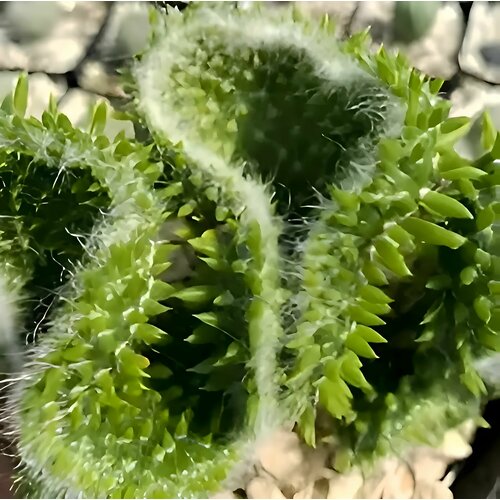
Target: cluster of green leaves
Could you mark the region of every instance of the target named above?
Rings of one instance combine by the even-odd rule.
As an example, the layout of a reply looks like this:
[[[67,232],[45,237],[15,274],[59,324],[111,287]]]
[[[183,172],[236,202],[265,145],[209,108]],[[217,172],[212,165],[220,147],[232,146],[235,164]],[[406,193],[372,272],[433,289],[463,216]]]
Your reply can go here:
[[[142,140],[102,136],[106,121],[104,104],[95,109],[89,131],[76,130],[52,102],[40,121],[24,117],[27,89],[24,76],[0,112],[0,229],[1,271],[14,292],[38,297],[42,289],[62,298],[49,312],[44,334],[33,347],[12,397],[13,422],[21,463],[20,478],[33,496],[125,498],[202,497],[218,489],[252,442],[285,420],[296,420],[307,443],[315,445],[319,411],[330,415],[329,438],[334,433],[357,459],[372,458],[413,440],[431,442],[449,427],[475,414],[486,390],[473,368],[475,358],[498,349],[500,260],[496,233],[499,137],[485,118],[482,156],[474,161],[459,157],[453,146],[468,130],[468,119],[448,117],[450,104],[438,97],[439,83],[424,78],[399,56],[370,51],[365,32],[339,43],[327,18],[318,23],[288,10],[239,10],[230,5],[197,5],[165,16],[155,13],[153,40],[133,70],[134,116]],[[48,268],[51,258],[61,264]]]

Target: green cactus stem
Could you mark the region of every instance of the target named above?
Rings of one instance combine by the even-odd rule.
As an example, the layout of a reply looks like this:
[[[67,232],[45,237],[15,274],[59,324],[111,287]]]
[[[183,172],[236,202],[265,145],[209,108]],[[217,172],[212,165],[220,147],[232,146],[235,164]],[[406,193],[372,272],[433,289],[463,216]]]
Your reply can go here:
[[[200,176],[180,174],[164,188],[153,190],[153,183],[163,187],[169,166],[161,179],[161,167],[151,147],[142,146],[118,137],[113,142],[80,132],[69,137],[85,144],[95,140],[101,147],[96,166],[101,183],[112,187],[113,201],[86,238],[79,241],[82,254],[71,269],[71,278],[61,290],[62,301],[54,307],[46,332],[32,348],[26,364],[18,379],[8,410],[14,414],[12,422],[21,459],[21,491],[29,496],[58,497],[196,497],[218,489],[236,463],[248,456],[248,445],[277,423],[276,375],[271,358],[270,370],[253,377],[258,368],[254,360],[275,354],[259,352],[262,337],[247,316],[263,309],[257,301],[251,300],[250,285],[256,290],[261,281],[247,270],[248,255],[259,255],[260,236],[258,230],[244,236],[238,234],[236,217],[218,205],[211,189],[200,191]],[[43,430],[36,423],[44,422]]]
[[[17,327],[31,335],[43,330],[50,315],[51,304],[57,301],[57,290],[64,286],[72,270],[84,253],[84,242],[94,225],[111,206],[122,202],[114,194],[114,184],[123,180],[120,171],[125,170],[133,177],[135,168],[148,154],[141,145],[140,151],[123,158],[127,164],[120,165],[121,155],[111,157],[109,140],[99,133],[106,118],[106,106],[103,102],[95,108],[90,133],[74,128],[65,115],[59,113],[53,100],[40,120],[25,115],[28,92],[27,76],[22,74],[13,93],[4,100],[0,116],[0,276],[5,283],[4,288],[23,311],[23,323]],[[134,146],[127,143],[127,147],[133,152]],[[120,136],[114,147],[124,139]]]
[[[303,434],[313,444],[316,406],[325,406],[350,437],[349,445],[370,455],[387,451],[384,439],[366,444],[372,415],[377,413],[391,437],[422,439],[425,421],[411,406],[428,403],[440,416],[439,428],[425,439],[439,439],[440,431],[475,412],[483,386],[472,365],[474,357],[492,344],[476,337],[489,321],[491,303],[477,294],[486,294],[485,283],[496,280],[496,269],[490,266],[492,251],[483,236],[491,229],[476,222],[486,207],[476,195],[496,186],[492,155],[479,170],[454,153],[453,145],[468,129],[467,118],[448,119],[449,105],[436,96],[440,82],[431,82],[409,67],[401,56],[392,57],[383,50],[370,55],[363,34],[343,44],[329,36],[328,21],[318,26],[291,13],[253,10],[249,13],[223,7],[196,7],[182,15],[172,12],[165,27],[160,19],[154,44],[136,68],[137,104],[158,144],[180,149],[195,169],[209,170],[222,181],[223,193],[262,179],[274,189],[276,203],[268,202],[269,212],[296,224],[293,230],[286,223],[280,236],[281,252],[293,262],[282,262],[281,280],[293,284],[293,294],[281,309],[289,339],[287,346],[298,359],[287,383],[291,394],[288,406],[298,410]],[[458,278],[462,269],[478,272],[479,290]],[[437,403],[436,378],[451,400]],[[261,214],[262,197],[253,194],[246,202],[247,212],[256,200]],[[420,365],[430,358],[435,373],[424,374]],[[474,331],[469,343],[461,338],[469,327]],[[469,299],[471,315],[463,313],[465,297]],[[364,371],[359,358],[382,358],[365,362]],[[452,163],[466,168],[452,173]],[[400,327],[404,321],[410,322],[406,332]]]

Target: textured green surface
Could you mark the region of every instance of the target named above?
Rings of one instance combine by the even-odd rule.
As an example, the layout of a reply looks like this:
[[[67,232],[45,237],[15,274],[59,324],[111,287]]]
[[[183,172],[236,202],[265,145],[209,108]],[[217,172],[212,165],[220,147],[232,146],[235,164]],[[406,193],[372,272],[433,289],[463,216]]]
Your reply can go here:
[[[67,269],[72,278],[63,290],[64,299],[51,315],[49,330],[35,346],[13,397],[20,452],[25,466],[23,484],[34,496],[74,496],[84,492],[85,496],[154,497],[190,496],[195,491],[215,490],[234,461],[233,454],[243,451],[245,437],[225,445],[244,418],[245,392],[242,385],[248,349],[244,335],[246,324],[240,312],[247,293],[241,274],[232,270],[234,220],[217,221],[215,204],[203,193],[189,195],[193,179],[185,178],[155,192],[151,189],[155,181],[162,186],[162,164],[153,160],[151,149],[119,138],[111,142],[104,137],[75,131],[67,127],[76,143],[66,142],[63,149],[52,152],[56,166],[66,164],[64,153],[78,147],[85,148],[76,160],[93,168],[98,186],[108,187],[114,198],[105,216],[89,221],[96,224],[88,236],[77,240],[80,263]],[[168,276],[171,264],[185,257],[193,268],[184,277]],[[85,176],[68,176],[69,190],[74,192]],[[48,190],[56,199],[47,203],[64,216],[57,191]],[[54,227],[65,233],[65,227],[54,224],[55,216],[45,221],[44,234]],[[28,226],[22,235],[38,243],[34,226]],[[102,107],[95,112],[96,122],[105,125]],[[225,408],[232,395],[243,404]],[[42,264],[41,251],[33,259],[33,268]],[[11,245],[9,255],[26,256],[29,250],[15,252]],[[68,245],[54,245],[57,250],[67,250]],[[219,363],[211,370],[213,357]],[[192,463],[198,465],[187,473]]]
[[[100,210],[106,210],[112,201],[105,176],[106,165],[87,136],[74,129],[65,117],[56,113],[53,106],[43,114],[42,123],[33,118],[24,118],[27,95],[27,78],[22,76],[13,95],[6,98],[0,112],[0,173],[1,177],[0,208],[1,213],[0,228],[2,239],[0,244],[1,272],[19,292],[24,287],[29,290],[28,298],[40,303],[41,314],[35,307],[34,317],[29,314],[27,327],[31,328],[33,320],[40,320],[46,311],[46,298],[51,298],[52,290],[64,283],[66,268],[81,257],[83,249],[78,237],[89,232]]]
[[[90,207],[68,194],[63,212],[60,195],[37,175],[38,189],[23,181],[34,163],[28,159],[0,172],[0,180],[15,178],[15,187],[1,193],[22,192],[21,228],[2,235],[13,288],[25,294],[44,262],[42,254],[56,248],[71,264],[61,300],[51,313],[47,331],[34,347],[12,397],[21,463],[21,481],[31,496],[82,497],[201,497],[216,491],[241,463],[248,464],[253,444],[283,422],[294,423],[309,444],[335,435],[345,447],[337,468],[399,451],[413,442],[434,443],[449,427],[476,415],[487,390],[473,368],[474,359],[498,348],[500,277],[496,195],[500,179],[494,164],[500,157],[500,140],[486,117],[483,124],[483,156],[473,162],[461,158],[452,147],[469,130],[468,118],[448,118],[449,104],[437,96],[440,82],[430,82],[398,56],[369,51],[365,33],[339,43],[327,18],[318,24],[289,10],[239,10],[215,3],[190,6],[185,13],[155,14],[153,41],[133,68],[133,113],[146,143],[100,137],[105,121],[102,108],[96,109],[91,132],[76,132],[53,108],[42,125],[20,119],[12,108],[1,116],[2,133],[46,137],[41,143],[10,141],[5,154],[36,157],[43,150],[52,154],[39,168],[68,166],[68,151],[80,171],[64,177],[67,192],[94,200]],[[84,234],[76,247],[59,237],[63,226],[52,223],[59,211]],[[48,215],[38,222],[36,208],[46,196]],[[23,107],[22,81],[13,100],[16,109]],[[49,119],[64,122],[64,140],[58,134]],[[330,416],[318,430],[318,412]],[[16,238],[29,244],[8,247]],[[32,256],[28,248],[36,243],[40,250]]]

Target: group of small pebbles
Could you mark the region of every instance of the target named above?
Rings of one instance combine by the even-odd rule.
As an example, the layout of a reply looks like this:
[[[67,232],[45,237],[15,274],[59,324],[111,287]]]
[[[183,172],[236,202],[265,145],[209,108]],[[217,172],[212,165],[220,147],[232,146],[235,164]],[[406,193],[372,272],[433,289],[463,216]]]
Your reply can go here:
[[[454,471],[448,471],[450,464],[466,458],[473,451],[469,443],[476,429],[472,421],[467,421],[461,427],[447,431],[440,446],[435,448],[420,446],[409,449],[402,457],[386,457],[366,470],[355,467],[344,473],[335,472],[332,463],[335,450],[330,447],[311,448],[305,445],[296,433],[284,430],[276,432],[257,447],[254,474],[237,490],[220,492],[211,498],[224,499],[246,498],[251,499],[423,499],[453,499],[450,486],[454,478]]]

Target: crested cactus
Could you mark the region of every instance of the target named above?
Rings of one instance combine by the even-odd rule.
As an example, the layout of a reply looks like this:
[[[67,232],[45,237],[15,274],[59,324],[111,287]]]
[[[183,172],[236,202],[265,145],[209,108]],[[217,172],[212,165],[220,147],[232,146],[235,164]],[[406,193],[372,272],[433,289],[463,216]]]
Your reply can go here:
[[[83,242],[98,219],[113,206],[122,203],[114,184],[119,188],[124,179],[121,170],[127,171],[131,181],[135,173],[135,164],[149,157],[142,146],[138,153],[125,158],[126,165],[120,166],[120,154],[111,159],[109,141],[103,136],[93,136],[73,127],[66,116],[58,112],[54,101],[43,114],[41,121],[25,117],[28,89],[27,77],[22,75],[14,92],[4,100],[0,117],[0,158],[1,184],[0,198],[1,214],[0,277],[8,281],[10,294],[19,294],[18,299],[33,301],[36,306],[31,310],[25,309],[26,323],[22,326],[32,333],[38,329],[31,326],[46,316],[49,304],[54,298],[55,290],[64,285],[71,269],[81,258],[84,252]],[[106,106],[102,104],[95,108],[91,129],[97,133],[106,120]],[[116,150],[123,136],[117,138]],[[133,150],[133,146],[127,143],[127,148]]]
[[[28,93],[28,78],[24,75],[19,78],[15,91],[3,101],[0,113],[0,174],[1,178],[0,201],[0,281],[2,285],[2,349],[8,353],[20,352],[22,348],[18,334],[24,333],[29,343],[41,332],[45,331],[54,305],[59,301],[59,290],[64,287],[74,265],[80,261],[84,252],[83,242],[96,222],[114,205],[122,202],[115,195],[114,182],[124,182],[120,173],[119,156],[111,161],[106,137],[95,137],[73,127],[66,116],[58,112],[53,100],[40,120],[25,117]],[[95,110],[91,127],[97,132],[105,121],[106,108],[102,103]],[[134,175],[132,154],[128,164],[122,167]],[[141,159],[140,152],[134,159],[138,164]],[[143,157],[149,157],[142,146]]]
[[[366,462],[418,442],[438,440],[447,429],[478,413],[488,390],[474,368],[475,361],[498,349],[500,274],[496,219],[500,138],[485,120],[483,137],[484,155],[473,161],[458,156],[453,145],[469,130],[467,118],[448,118],[449,104],[438,96],[439,84],[410,69],[402,57],[368,50],[365,33],[340,43],[326,18],[319,24],[290,11],[244,10],[220,4],[191,6],[182,14],[173,10],[168,17],[155,13],[151,43],[132,68],[135,118],[147,132],[145,142],[104,139],[95,126],[89,132],[75,131],[53,106],[41,123],[25,119],[11,106],[0,114],[1,162],[2,197],[2,216],[20,223],[1,234],[3,265],[15,270],[4,277],[6,290],[28,295],[50,251],[63,256],[68,273],[43,334],[34,344],[11,396],[12,424],[21,461],[20,480],[35,496],[121,498],[206,496],[243,472],[237,466],[251,463],[254,444],[279,425],[295,424],[308,445],[335,436],[350,461]],[[54,224],[61,194],[56,181],[67,182],[67,223]],[[39,190],[26,181],[35,166],[41,169]],[[67,225],[84,235],[78,241],[62,239]],[[319,413],[328,415],[327,425],[317,426]],[[42,204],[49,212],[41,219],[36,216]],[[94,123],[102,123],[101,111],[95,110]]]

